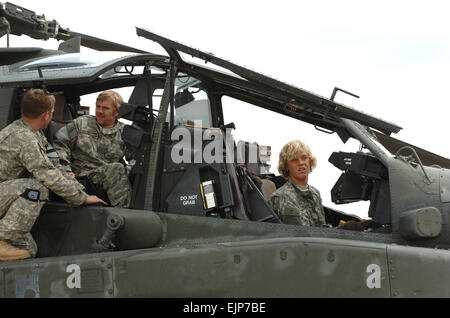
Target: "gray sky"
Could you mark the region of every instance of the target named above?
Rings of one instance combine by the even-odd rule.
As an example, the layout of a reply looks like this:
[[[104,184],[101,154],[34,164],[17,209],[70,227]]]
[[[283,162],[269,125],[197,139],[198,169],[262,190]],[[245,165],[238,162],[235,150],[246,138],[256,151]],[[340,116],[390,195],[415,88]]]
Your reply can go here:
[[[401,126],[404,130],[393,136],[450,159],[450,148],[447,141],[449,122],[448,78],[450,73],[450,23],[448,18],[449,6],[446,1],[298,1],[242,1],[200,1],[194,0],[150,1],[99,1],[9,0],[14,3],[56,20],[63,26],[75,31],[137,47],[157,53],[165,53],[158,45],[135,35],[135,25],[207,52],[328,98],[336,86],[359,95],[360,99],[348,98],[338,94],[336,100]],[[318,160],[318,165],[311,175],[310,183],[320,190],[325,205],[330,205],[330,190],[341,172],[328,163],[328,158],[334,150],[357,151],[358,143],[344,146],[336,135],[327,135],[317,131],[310,125],[265,111],[255,111],[255,108],[232,100],[225,100],[225,122],[233,121],[236,125],[235,138],[272,146],[272,171],[276,172],[279,151],[284,144],[293,139],[299,139],[307,143]],[[367,204],[353,204],[336,207],[347,212],[367,216]],[[29,46],[31,41],[11,37],[11,45]],[[56,41],[50,40],[44,43],[48,48],[57,48]],[[7,46],[5,37],[0,40],[1,47]]]

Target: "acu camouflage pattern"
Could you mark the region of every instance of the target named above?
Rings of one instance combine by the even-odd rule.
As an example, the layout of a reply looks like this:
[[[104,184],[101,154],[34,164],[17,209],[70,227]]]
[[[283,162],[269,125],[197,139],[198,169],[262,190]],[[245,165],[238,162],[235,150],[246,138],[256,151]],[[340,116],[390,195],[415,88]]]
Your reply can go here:
[[[0,237],[6,240],[16,247],[28,250],[32,256],[36,255],[37,249],[36,244],[29,233],[43,205],[49,194],[48,188],[66,200],[70,204],[76,206],[83,204],[87,197],[79,183],[72,178],[66,176],[52,164],[47,155],[45,145],[48,141],[40,134],[35,133],[32,129],[23,119],[19,119],[9,125],[0,132]],[[20,196],[28,189],[40,191],[39,201],[33,201]]]
[[[268,202],[271,207],[278,215],[283,223],[307,226],[321,226],[326,223],[325,219],[325,215],[322,204],[320,193],[317,189],[310,185],[304,187],[296,185],[289,178],[288,181],[280,188],[275,191],[270,197]]]
[[[39,131],[41,136],[40,136],[43,142],[44,147],[48,158],[51,162],[56,168],[60,168],[61,166],[60,159],[58,154],[52,145],[46,138],[43,131]],[[66,176],[68,175],[66,174],[62,174]]]
[[[87,176],[97,187],[106,192],[110,201],[112,206],[119,206],[128,207],[130,202],[131,194],[131,188],[128,175],[132,165],[125,166],[119,162],[125,157],[128,162],[132,159],[132,154],[126,146],[122,139],[122,132],[125,125],[118,121],[113,127],[107,128],[101,127],[97,122],[95,116],[87,115],[78,118],[60,129],[55,135],[54,146],[59,155],[63,170],[68,171],[72,171],[78,176]]]

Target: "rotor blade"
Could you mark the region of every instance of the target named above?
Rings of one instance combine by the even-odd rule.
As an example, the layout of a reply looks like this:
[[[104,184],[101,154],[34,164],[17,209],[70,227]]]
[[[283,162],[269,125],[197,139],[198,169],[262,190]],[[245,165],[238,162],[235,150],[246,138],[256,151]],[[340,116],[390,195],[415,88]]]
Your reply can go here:
[[[85,34],[70,31],[60,32],[58,36],[58,39],[66,40],[72,38],[77,37],[77,36],[81,38],[81,45],[85,47],[93,49],[99,51],[121,51],[137,53],[149,53],[149,52],[141,50],[131,47],[117,43],[90,36]]]
[[[450,169],[450,160],[444,157],[440,156],[428,151],[400,140],[394,138],[381,133],[376,131],[373,131],[376,135],[377,138],[382,145],[394,155],[401,147],[405,146],[409,146],[415,149],[420,159],[425,166],[437,165],[443,168]]]

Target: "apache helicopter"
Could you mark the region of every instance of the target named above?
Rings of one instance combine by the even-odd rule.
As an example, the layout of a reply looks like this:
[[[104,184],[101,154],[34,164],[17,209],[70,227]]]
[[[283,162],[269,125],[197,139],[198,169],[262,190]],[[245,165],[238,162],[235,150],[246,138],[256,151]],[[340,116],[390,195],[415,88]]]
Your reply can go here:
[[[81,95],[130,86],[133,90],[127,103],[121,104],[120,117],[130,122],[123,134],[123,140],[134,149],[136,162],[130,175],[132,186],[132,208],[93,206],[71,207],[55,195],[43,207],[31,233],[39,247],[37,258],[0,263],[0,297],[446,297],[450,297],[450,226],[448,220],[450,208],[450,160],[391,137],[402,128],[334,101],[338,87],[328,99],[155,34],[142,28],[136,28],[137,36],[159,43],[168,55],[160,55],[64,29],[55,21],[10,3],[0,3],[0,35],[27,35],[38,40],[56,39],[63,41],[56,50],[8,47],[0,49],[0,129],[20,117],[20,99],[27,89],[40,88],[56,96],[55,115],[46,132],[49,142],[59,128],[88,111],[80,102]],[[236,127],[223,119],[222,98],[227,96],[290,117],[338,135],[345,144],[351,137],[362,144],[364,151],[331,153],[329,160],[342,173],[331,192],[332,201],[341,204],[365,200],[371,201],[367,214],[378,226],[360,231],[336,229],[341,222],[360,221],[358,217],[324,206],[328,227],[308,227],[283,224],[267,203],[267,195],[263,185],[282,186],[283,179],[267,172],[267,159],[270,149],[249,142],[240,147],[225,132]],[[222,160],[208,161],[196,155],[219,141],[223,148],[213,156]],[[180,127],[192,138],[200,136],[202,143],[181,143],[181,134],[173,134]],[[193,63],[183,58],[183,53],[226,70]],[[257,163],[246,160],[245,150],[256,150]],[[245,149],[241,161],[236,160],[235,149]],[[184,161],[173,160],[173,153],[183,154]],[[88,53],[80,52],[83,46],[97,51]],[[87,191],[101,196],[86,182]]]

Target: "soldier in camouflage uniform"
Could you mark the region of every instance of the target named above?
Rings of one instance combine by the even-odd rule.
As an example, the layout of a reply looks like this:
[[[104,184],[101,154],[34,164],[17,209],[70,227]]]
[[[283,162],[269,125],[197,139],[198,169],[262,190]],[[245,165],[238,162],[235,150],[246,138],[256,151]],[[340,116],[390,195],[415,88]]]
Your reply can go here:
[[[311,154],[309,147],[300,141],[294,140],[284,146],[280,153],[280,156],[278,169],[281,175],[288,180],[285,184],[274,192],[269,199],[269,204],[274,211],[278,214],[283,223],[310,226],[322,226],[325,222],[325,216],[319,191],[308,183],[308,175],[316,165],[317,161],[315,157]]]
[[[30,233],[29,233],[43,205],[49,194],[48,188],[63,198],[70,204],[76,206],[83,204],[106,203],[95,196],[89,196],[83,191],[81,186],[75,179],[65,176],[61,171],[54,167],[46,153],[45,145],[47,141],[44,136],[40,134],[39,130],[45,128],[51,120],[55,101],[53,96],[45,95],[42,90],[30,90],[24,96],[21,104],[22,118],[15,121],[0,131],[0,261],[23,259],[36,256],[37,246]]]
[[[86,176],[94,183],[99,190],[106,191],[112,206],[129,207],[131,194],[131,187],[128,176],[131,166],[126,167],[123,161],[124,155],[127,161],[132,160],[132,155],[121,138],[124,124],[118,121],[119,108],[124,99],[114,91],[109,90],[101,93],[96,99],[96,116],[87,115],[79,117],[59,130],[55,136],[54,146],[60,157],[62,165],[67,172],[73,173],[77,176]]]

